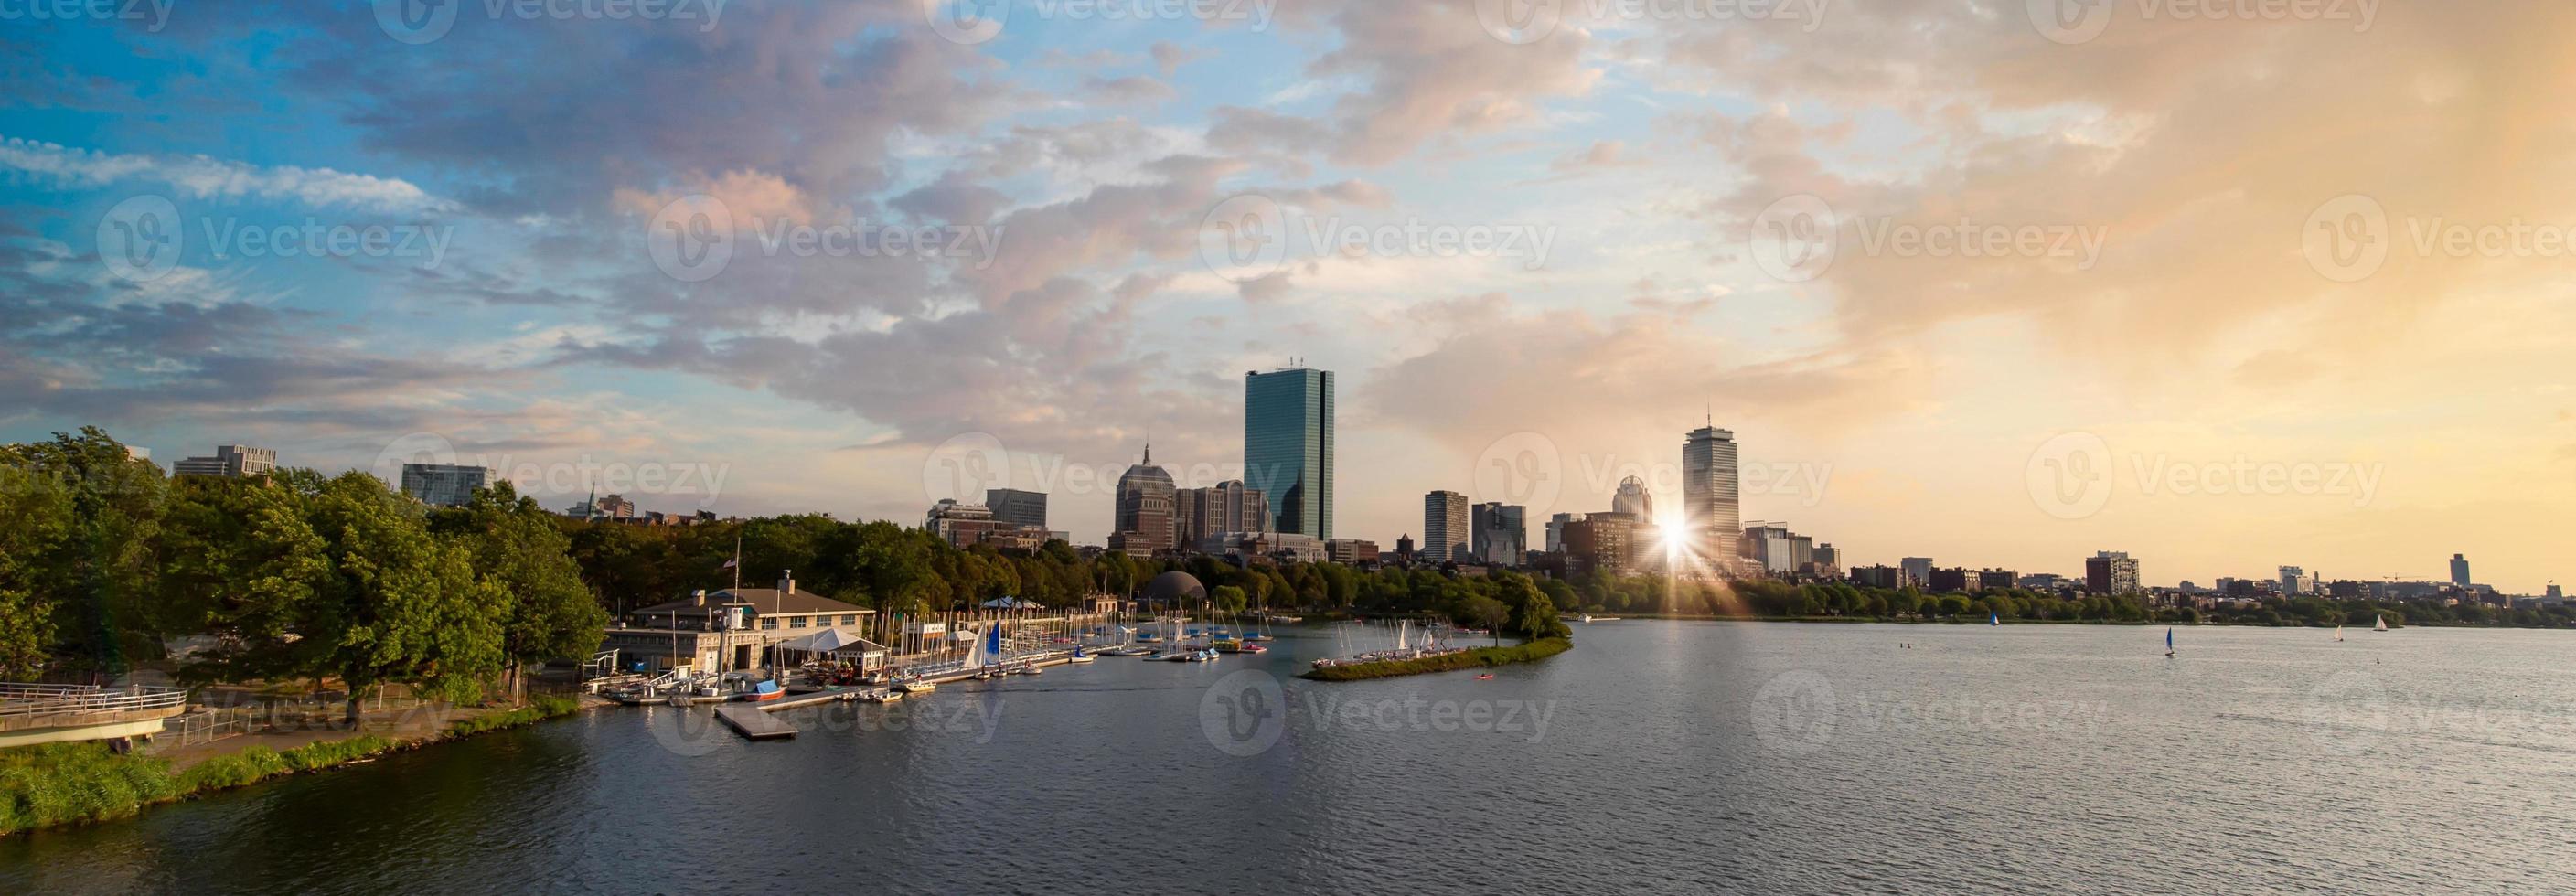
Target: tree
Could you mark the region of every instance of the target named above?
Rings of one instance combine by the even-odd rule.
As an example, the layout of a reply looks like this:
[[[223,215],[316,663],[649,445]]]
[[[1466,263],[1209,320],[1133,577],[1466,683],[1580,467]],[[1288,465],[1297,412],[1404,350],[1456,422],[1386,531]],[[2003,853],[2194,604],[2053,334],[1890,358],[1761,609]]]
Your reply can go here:
[[[1499,646],[1502,625],[1511,618],[1511,609],[1500,601],[1484,595],[1473,595],[1462,601],[1458,609],[1458,616],[1488,629],[1493,637],[1495,645]],[[1544,602],[1544,594],[1537,598]]]
[[[1242,613],[1249,605],[1245,589],[1234,585],[1224,585],[1216,588],[1211,594],[1217,610],[1224,613],[1235,614]]]
[[[43,672],[54,637],[58,593],[50,587],[40,565],[45,558],[57,556],[76,529],[69,492],[52,477],[0,463],[0,680],[24,680]]]
[[[580,570],[569,553],[570,543],[535,500],[519,497],[507,481],[480,491],[463,507],[436,512],[431,518],[431,531],[460,545],[470,554],[477,579],[501,600],[501,651],[509,667],[508,685],[514,704],[522,700],[523,672],[528,663],[585,656],[601,644],[609,618],[581,580]]]
[[[470,549],[431,537],[418,508],[367,473],[351,472],[330,480],[314,501],[315,529],[325,537],[335,573],[326,580],[313,618],[330,647],[323,663],[349,687],[348,724],[356,728],[361,694],[384,682],[404,683],[450,700],[464,700],[504,664],[502,625],[510,601],[496,582],[476,577]]]
[[[65,490],[71,509],[72,529],[43,555],[32,558],[27,569],[52,607],[56,638],[53,662],[107,676],[125,672],[130,655],[159,656],[163,627],[154,612],[154,578],[158,570],[153,553],[167,483],[158,467],[133,456],[125,446],[95,427],[84,427],[78,435],[55,433],[52,440],[0,447],[0,464],[56,480]]]

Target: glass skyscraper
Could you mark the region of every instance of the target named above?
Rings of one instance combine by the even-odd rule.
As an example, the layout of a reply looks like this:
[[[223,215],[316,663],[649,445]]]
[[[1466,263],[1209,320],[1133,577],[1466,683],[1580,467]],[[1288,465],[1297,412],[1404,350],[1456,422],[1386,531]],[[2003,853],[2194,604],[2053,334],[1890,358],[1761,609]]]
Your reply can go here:
[[[1244,482],[1264,494],[1275,519],[1274,532],[1332,538],[1334,455],[1334,375],[1328,371],[1294,368],[1265,373],[1247,372],[1245,397]]]

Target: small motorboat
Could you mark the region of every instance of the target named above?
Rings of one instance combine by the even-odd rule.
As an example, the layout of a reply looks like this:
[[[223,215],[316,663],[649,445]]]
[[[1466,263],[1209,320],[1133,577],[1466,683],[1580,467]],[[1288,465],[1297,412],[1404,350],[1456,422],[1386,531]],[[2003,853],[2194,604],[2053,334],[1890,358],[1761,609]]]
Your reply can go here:
[[[1484,673],[1476,676],[1476,680],[1490,680],[1496,677],[1493,673]]]
[[[783,698],[787,694],[775,680],[764,680],[755,685],[754,689],[741,695],[739,699],[746,702],[764,702]]]

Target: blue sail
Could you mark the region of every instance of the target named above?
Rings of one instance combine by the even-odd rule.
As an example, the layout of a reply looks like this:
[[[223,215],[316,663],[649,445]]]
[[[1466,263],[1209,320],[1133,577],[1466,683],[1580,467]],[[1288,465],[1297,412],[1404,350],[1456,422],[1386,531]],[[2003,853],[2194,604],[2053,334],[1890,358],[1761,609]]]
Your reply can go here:
[[[1990,626],[1999,626],[1999,616],[1997,613],[1990,611]]]
[[[2168,651],[2170,652],[2174,649],[2173,630],[2170,626],[2167,633],[2167,641]]]
[[[986,661],[993,664],[999,664],[1002,660],[1002,646],[1000,625],[997,621],[987,633],[985,649]]]

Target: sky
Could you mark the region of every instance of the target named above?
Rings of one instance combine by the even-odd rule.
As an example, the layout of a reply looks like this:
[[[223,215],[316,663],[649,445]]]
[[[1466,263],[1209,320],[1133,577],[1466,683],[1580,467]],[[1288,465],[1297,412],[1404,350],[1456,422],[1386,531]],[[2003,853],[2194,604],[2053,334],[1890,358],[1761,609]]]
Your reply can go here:
[[[1423,493],[1448,489],[1549,513],[1605,509],[1621,478],[1637,474],[1674,510],[1684,434],[1711,421],[1742,443],[1746,520],[1782,521],[1866,564],[1927,555],[1940,564],[2076,574],[2094,550],[2130,551],[2150,583],[2265,575],[2292,564],[2329,579],[2442,578],[2455,551],[2500,590],[2534,593],[2573,570],[2567,510],[2576,499],[2576,169],[2576,6],[2554,3],[1950,0],[1327,0],[190,2],[0,3],[0,439],[99,425],[165,463],[235,441],[274,448],[288,465],[389,472],[409,458],[491,465],[555,507],[616,490],[650,510],[917,520],[931,501],[1005,484],[1052,493],[1052,525],[1089,544],[1106,538],[1114,479],[1146,447],[1188,487],[1241,476],[1242,375],[1299,363],[1338,373],[1340,537],[1419,535]]]

